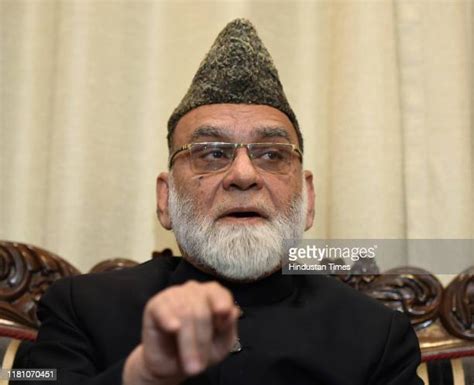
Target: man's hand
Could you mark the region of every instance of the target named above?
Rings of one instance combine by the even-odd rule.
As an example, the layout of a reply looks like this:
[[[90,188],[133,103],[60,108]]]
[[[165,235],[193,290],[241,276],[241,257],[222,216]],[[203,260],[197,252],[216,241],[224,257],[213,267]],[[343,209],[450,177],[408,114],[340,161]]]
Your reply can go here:
[[[237,319],[239,315],[239,311],[233,300],[231,293],[225,288],[215,282],[207,283],[199,283],[192,281],[179,286],[174,286],[162,291],[150,299],[146,305],[143,317],[142,342],[128,357],[125,364],[123,375],[123,385],[170,385],[178,384],[188,377],[197,374],[211,365],[221,361],[230,351],[237,338]]]

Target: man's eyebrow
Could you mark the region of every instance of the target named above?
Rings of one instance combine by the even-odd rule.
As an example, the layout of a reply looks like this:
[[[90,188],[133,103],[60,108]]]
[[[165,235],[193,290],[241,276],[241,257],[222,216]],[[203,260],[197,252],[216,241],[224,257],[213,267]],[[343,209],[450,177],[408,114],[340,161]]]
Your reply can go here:
[[[194,141],[199,139],[203,137],[212,137],[218,139],[227,139],[230,137],[225,129],[213,126],[201,126],[195,130],[191,136],[191,140]]]
[[[290,138],[288,131],[286,129],[278,127],[260,127],[256,129],[256,130],[258,137],[267,138],[276,138],[274,137],[286,139],[289,143],[291,141]]]

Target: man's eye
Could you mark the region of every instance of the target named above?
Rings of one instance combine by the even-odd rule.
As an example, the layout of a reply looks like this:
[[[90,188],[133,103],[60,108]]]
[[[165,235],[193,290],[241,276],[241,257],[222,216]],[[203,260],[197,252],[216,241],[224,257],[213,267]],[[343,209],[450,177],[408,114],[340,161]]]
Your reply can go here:
[[[280,151],[276,150],[267,150],[260,155],[260,158],[265,160],[274,161],[282,160],[283,159],[283,155]]]
[[[212,149],[214,150],[203,151],[203,153],[199,156],[203,159],[208,160],[213,160],[227,158],[227,157],[224,151],[222,150],[216,149]]]
[[[224,152],[220,150],[215,150],[211,152],[210,152],[209,156],[212,158],[218,159],[224,157]]]

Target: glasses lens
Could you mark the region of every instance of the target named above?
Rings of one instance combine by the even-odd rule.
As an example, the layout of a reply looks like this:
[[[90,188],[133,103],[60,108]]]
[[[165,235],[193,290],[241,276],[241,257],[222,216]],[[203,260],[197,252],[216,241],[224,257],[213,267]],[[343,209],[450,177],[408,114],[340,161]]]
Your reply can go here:
[[[251,157],[255,166],[263,170],[276,173],[284,173],[288,172],[291,164],[292,154],[293,151],[291,146],[284,144],[276,144],[254,144],[250,146]]]
[[[191,162],[194,172],[199,173],[203,173],[217,171],[225,168],[233,161],[233,154],[235,147],[233,144],[212,143],[197,143],[192,145],[190,150],[191,156]]]

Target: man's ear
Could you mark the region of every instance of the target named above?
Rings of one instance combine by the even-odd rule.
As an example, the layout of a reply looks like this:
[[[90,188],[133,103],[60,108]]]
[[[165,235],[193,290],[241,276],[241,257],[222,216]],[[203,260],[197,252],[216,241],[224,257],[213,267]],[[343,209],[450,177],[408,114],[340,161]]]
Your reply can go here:
[[[313,224],[315,212],[315,191],[313,181],[313,175],[311,171],[305,169],[304,174],[304,184],[303,188],[306,188],[307,204],[306,223],[305,227],[305,231],[311,228]]]
[[[168,198],[169,196],[169,172],[161,172],[157,178],[156,186],[156,190],[157,212],[158,218],[161,224],[165,229],[170,230],[171,228],[171,222],[169,214]]]

